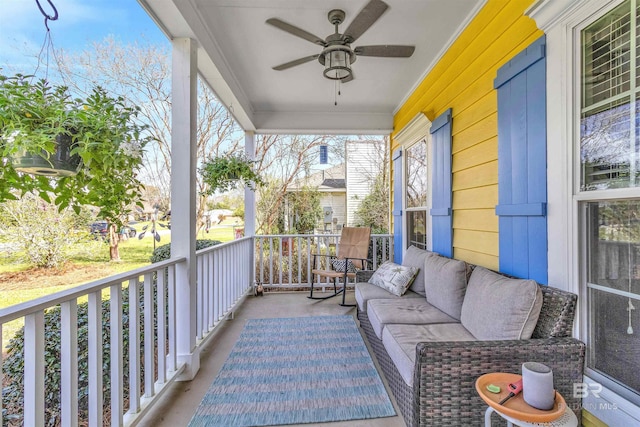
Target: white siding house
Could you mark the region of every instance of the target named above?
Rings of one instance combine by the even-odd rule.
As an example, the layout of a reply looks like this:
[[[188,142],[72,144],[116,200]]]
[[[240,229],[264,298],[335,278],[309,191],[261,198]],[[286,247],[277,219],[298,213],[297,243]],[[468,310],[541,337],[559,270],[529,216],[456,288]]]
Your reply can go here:
[[[375,178],[383,158],[380,158],[380,150],[385,148],[381,141],[361,141],[346,143],[346,199],[347,225],[356,225],[355,213],[363,200],[371,191],[371,185]]]

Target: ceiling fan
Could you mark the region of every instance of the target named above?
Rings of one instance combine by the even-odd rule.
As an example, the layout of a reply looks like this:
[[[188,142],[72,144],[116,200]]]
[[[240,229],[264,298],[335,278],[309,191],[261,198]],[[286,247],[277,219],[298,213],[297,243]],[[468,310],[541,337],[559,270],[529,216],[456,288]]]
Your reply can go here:
[[[389,7],[386,3],[380,0],[370,0],[368,4],[361,10],[342,34],[338,32],[338,27],[345,19],[345,11],[338,9],[331,10],[328,14],[328,20],[335,28],[335,32],[323,39],[300,28],[276,18],[270,18],[266,22],[274,27],[323,47],[320,53],[301,58],[273,67],[277,71],[285,70],[317,59],[324,67],[324,77],[344,83],[353,80],[354,76],[351,66],[358,56],[397,58],[406,58],[412,56],[416,46],[396,45],[378,45],[351,47],[354,42],[376,22]]]

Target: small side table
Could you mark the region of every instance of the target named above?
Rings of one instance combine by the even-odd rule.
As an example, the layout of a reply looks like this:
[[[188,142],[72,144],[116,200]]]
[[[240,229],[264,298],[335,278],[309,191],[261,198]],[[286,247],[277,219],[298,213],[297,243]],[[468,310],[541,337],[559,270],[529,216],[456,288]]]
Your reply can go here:
[[[491,373],[480,376],[476,382],[476,390],[480,396],[489,406],[485,413],[485,427],[491,427],[491,416],[494,412],[507,421],[509,427],[516,425],[523,427],[537,427],[541,426],[552,427],[578,427],[577,417],[567,406],[562,396],[556,392],[556,401],[553,409],[546,411],[539,410],[530,406],[524,401],[522,393],[510,399],[503,406],[498,403],[509,394],[507,384],[521,380],[521,375],[506,373]],[[489,392],[485,387],[490,384],[501,387],[501,392],[496,394]]]

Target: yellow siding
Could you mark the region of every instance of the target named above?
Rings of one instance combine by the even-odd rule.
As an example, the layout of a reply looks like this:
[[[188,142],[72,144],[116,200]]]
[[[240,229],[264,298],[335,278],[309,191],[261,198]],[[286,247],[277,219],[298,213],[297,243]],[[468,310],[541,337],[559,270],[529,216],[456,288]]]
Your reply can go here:
[[[587,427],[608,427],[608,425],[597,418],[586,410],[582,410],[582,426]]]
[[[475,188],[482,186],[486,186],[498,183],[498,177],[497,160],[495,160],[487,163],[478,165],[471,168],[460,171],[454,174],[453,189],[454,192],[459,190]]]
[[[493,208],[487,209],[473,209],[465,210],[457,209],[453,216],[453,228],[460,230],[470,230],[485,231],[494,233],[498,233],[498,219]]]
[[[452,108],[453,198],[454,257],[494,269],[498,269],[498,220],[493,211],[498,202],[497,94],[493,87],[493,81],[499,68],[541,35],[533,20],[523,15],[524,11],[534,0],[489,0],[485,5],[399,110],[394,119],[394,129],[399,132],[418,112],[424,112],[431,121],[448,108]],[[391,149],[397,148],[392,135]]]
[[[455,173],[472,167],[479,164],[486,163],[495,159],[495,154],[498,148],[498,141],[497,136],[454,154],[452,157],[452,171]]]

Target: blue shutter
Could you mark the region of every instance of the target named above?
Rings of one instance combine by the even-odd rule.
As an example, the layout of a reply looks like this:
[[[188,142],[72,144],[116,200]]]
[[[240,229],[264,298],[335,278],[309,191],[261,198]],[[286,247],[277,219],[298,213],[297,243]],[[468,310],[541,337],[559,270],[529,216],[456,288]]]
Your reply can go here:
[[[499,261],[500,271],[519,277],[535,279],[539,283],[547,284],[547,228],[546,209],[547,199],[546,166],[546,77],[545,38],[544,35],[498,70],[494,85],[498,92],[499,202],[495,212],[499,217]]]
[[[320,164],[323,165],[328,164],[328,146],[326,145],[321,145],[319,146],[320,152]]]
[[[392,212],[394,221],[394,227],[393,231],[394,235],[394,262],[398,264],[402,263],[403,247],[402,206],[403,180],[402,149],[398,149],[393,154],[393,175],[394,185],[393,208]]]
[[[432,208],[430,212],[432,219],[432,250],[446,257],[453,257],[452,206],[452,168],[451,164],[452,148],[451,127],[452,121],[450,108],[447,111],[434,120],[431,127],[432,141]]]

